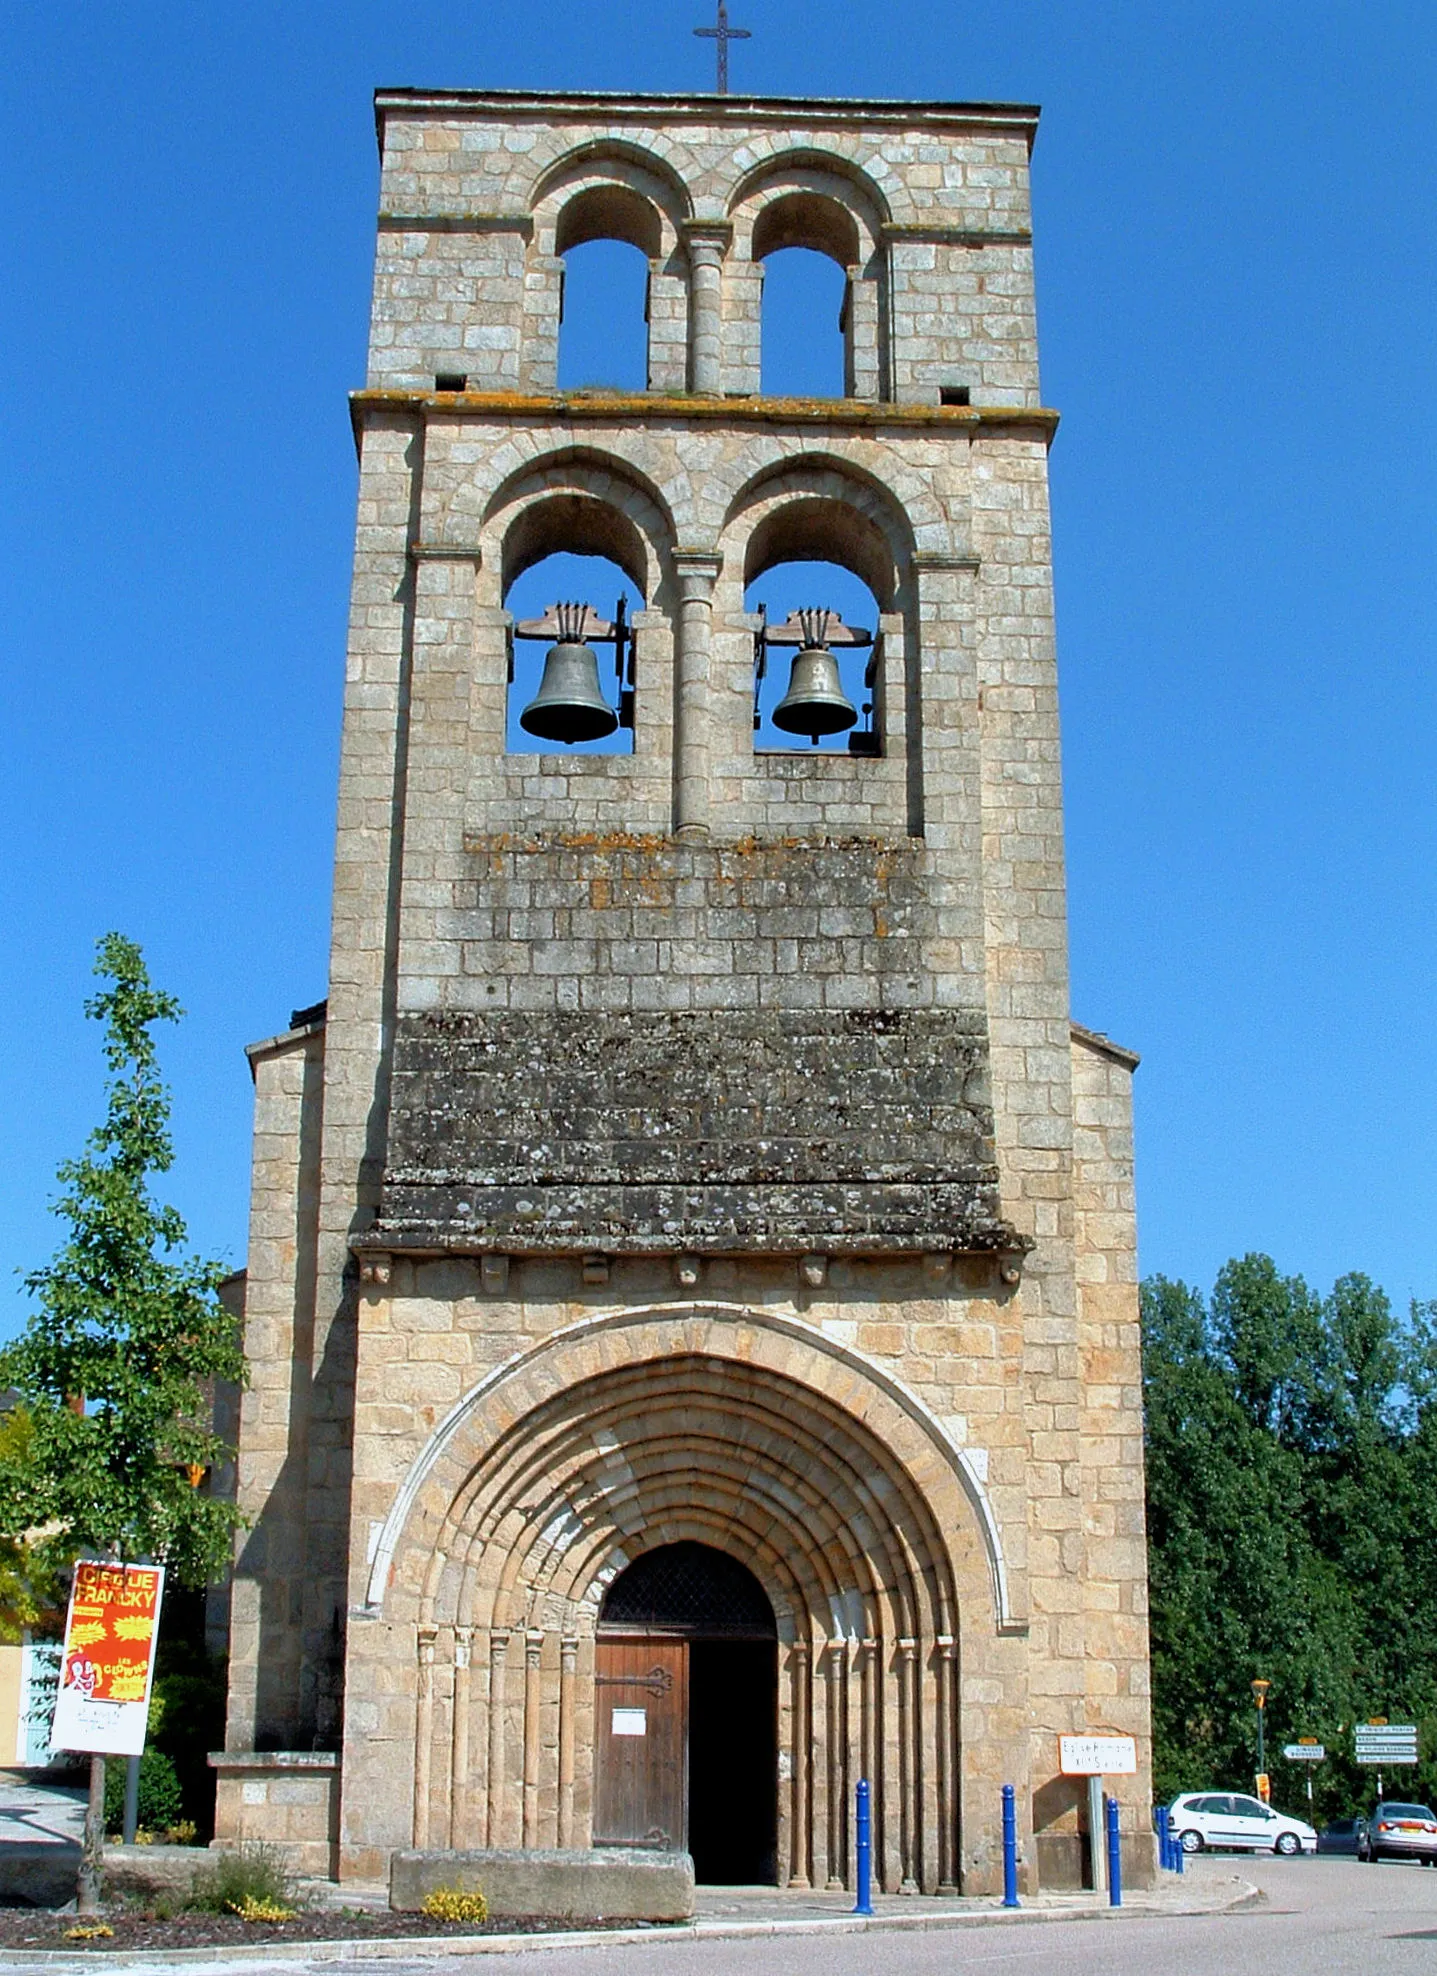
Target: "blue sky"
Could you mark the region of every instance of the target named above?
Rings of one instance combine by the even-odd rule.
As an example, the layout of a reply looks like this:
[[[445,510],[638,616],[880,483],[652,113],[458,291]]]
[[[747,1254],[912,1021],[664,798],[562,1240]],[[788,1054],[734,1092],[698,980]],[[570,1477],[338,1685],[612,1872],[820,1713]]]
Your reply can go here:
[[[1136,1047],[1143,1267],[1206,1281],[1227,1255],[1259,1246],[1318,1283],[1363,1268],[1400,1298],[1437,1295],[1433,662],[1434,25],[1431,7],[1369,4],[1107,5],[735,0],[735,91],[1040,101],[1035,197],[1045,399],[1064,413],[1053,461],[1076,1016]],[[204,1249],[243,1259],[250,1093],[241,1047],[324,993],[337,733],[354,484],[345,392],[362,381],[376,176],[369,94],[379,83],[680,90],[712,86],[712,47],[691,37],[707,7],[640,0],[623,7],[324,4],[45,6],[18,0],[1,64],[10,260],[0,297],[3,780],[0,947],[0,1333],[23,1308],[4,1281],[51,1252],[53,1173],[99,1115],[98,1039],[80,1015],[95,939],[111,925],[133,934],[190,1014],[165,1043],[180,1159],[169,1190]]]

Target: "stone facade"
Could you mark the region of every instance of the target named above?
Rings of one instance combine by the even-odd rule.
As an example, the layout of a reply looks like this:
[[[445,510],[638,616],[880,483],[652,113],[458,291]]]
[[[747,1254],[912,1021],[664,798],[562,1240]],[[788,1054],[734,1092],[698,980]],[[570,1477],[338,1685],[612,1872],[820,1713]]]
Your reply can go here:
[[[1006,106],[384,92],[378,100],[383,183],[368,387],[353,398],[360,481],[328,1002],[252,1052],[257,1111],[238,1492],[253,1525],[240,1543],[232,1608],[230,1753],[334,1751],[334,1805],[305,1812],[341,1876],[377,1876],[401,1849],[587,1846],[594,1826],[594,1638],[605,1587],[651,1546],[696,1539],[737,1555],[764,1584],[779,1626],[779,1879],[794,1886],[850,1883],[852,1784],[872,1778],[882,1884],[919,1892],[999,1883],[999,1784],[1017,1784],[1027,1884],[1074,1884],[1081,1870],[1079,1790],[1057,1775],[1059,1733],[1114,1729],[1137,1737],[1139,1773],[1117,1785],[1135,1873],[1150,1870],[1145,1569],[1128,1053],[1070,1024],[1046,457],[1056,420],[1039,402],[1026,169],[1037,113]],[[558,549],[610,556],[639,589],[632,754],[506,754],[511,581]],[[778,561],[843,562],[876,597],[875,756],[756,749],[748,584]],[[560,395],[555,388],[562,255],[602,235],[649,256],[649,391]],[[846,268],[846,398],[792,401],[757,396],[763,256],[798,243]],[[229,1837],[269,1830],[237,1766],[222,1809]]]

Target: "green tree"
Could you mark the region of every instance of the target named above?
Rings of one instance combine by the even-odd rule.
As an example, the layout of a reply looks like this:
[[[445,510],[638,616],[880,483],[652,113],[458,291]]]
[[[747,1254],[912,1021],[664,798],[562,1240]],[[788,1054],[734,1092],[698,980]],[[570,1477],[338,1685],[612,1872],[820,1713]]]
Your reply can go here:
[[[216,1295],[225,1266],[188,1255],[185,1224],[176,1210],[153,1200],[149,1180],[172,1166],[168,1093],[159,1076],[153,1026],[180,1016],[175,999],[152,986],[138,945],[113,932],[99,942],[95,972],[107,985],[86,1003],[86,1014],[103,1024],[108,1083],[106,1115],[79,1158],[61,1166],[55,1211],[69,1231],[50,1264],[26,1278],[36,1307],[23,1335],[0,1354],[0,1384],[15,1389],[23,1424],[0,1442],[0,1537],[21,1545],[40,1571],[69,1565],[79,1554],[162,1561],[181,1584],[204,1585],[226,1569],[239,1516],[234,1505],[195,1486],[203,1473],[231,1453],[210,1427],[213,1382],[242,1380],[244,1365],[237,1326]],[[94,1757],[81,1884],[82,1905],[98,1903],[105,1760]]]
[[[1273,1682],[1267,1710],[1269,1765],[1278,1794],[1305,1792],[1309,1771],[1282,1764],[1280,1745],[1305,1734],[1320,1738],[1330,1755],[1315,1778],[1320,1808],[1331,1814],[1367,1799],[1372,1780],[1352,1763],[1352,1725],[1372,1714],[1437,1723],[1437,1644],[1426,1621],[1437,1599],[1437,1347],[1432,1306],[1417,1305],[1400,1321],[1380,1288],[1358,1273],[1342,1277],[1323,1299],[1261,1254],[1227,1263],[1208,1298],[1186,1285],[1153,1277],[1142,1288],[1156,1779],[1161,1792],[1232,1784],[1253,1770],[1255,1715],[1250,1683],[1258,1675]],[[1403,1790],[1437,1785],[1436,1762],[1403,1782]]]

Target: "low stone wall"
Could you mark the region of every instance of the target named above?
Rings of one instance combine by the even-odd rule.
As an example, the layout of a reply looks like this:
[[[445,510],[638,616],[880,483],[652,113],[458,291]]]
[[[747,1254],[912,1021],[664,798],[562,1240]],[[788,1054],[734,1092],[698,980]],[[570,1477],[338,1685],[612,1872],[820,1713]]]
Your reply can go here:
[[[495,1850],[396,1852],[390,1862],[390,1907],[398,1911],[418,1911],[429,1893],[440,1886],[483,1892],[492,1918],[535,1916],[575,1925],[621,1920],[679,1923],[695,1913],[693,1862],[688,1854],[638,1852],[625,1850]]]
[[[106,1898],[148,1901],[164,1897],[184,1899],[191,1893],[196,1873],[214,1864],[212,1854],[201,1847],[107,1844],[104,1853],[104,1885]]]
[[[279,1849],[291,1871],[307,1876],[329,1878],[336,1875],[339,1828],[339,1756],[328,1752],[230,1752],[212,1753],[208,1760],[217,1773],[215,1848],[230,1849],[247,1842],[261,1841]]]

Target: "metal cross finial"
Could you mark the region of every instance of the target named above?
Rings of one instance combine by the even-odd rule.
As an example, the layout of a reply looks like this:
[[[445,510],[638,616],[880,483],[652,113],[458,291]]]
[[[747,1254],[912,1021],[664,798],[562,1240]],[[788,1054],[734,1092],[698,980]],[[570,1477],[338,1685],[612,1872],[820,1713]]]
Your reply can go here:
[[[717,94],[728,94],[728,44],[730,40],[751,38],[749,30],[730,28],[728,21],[726,0],[717,0],[717,24],[713,27],[693,29],[694,34],[701,38],[714,38],[717,44]]]

